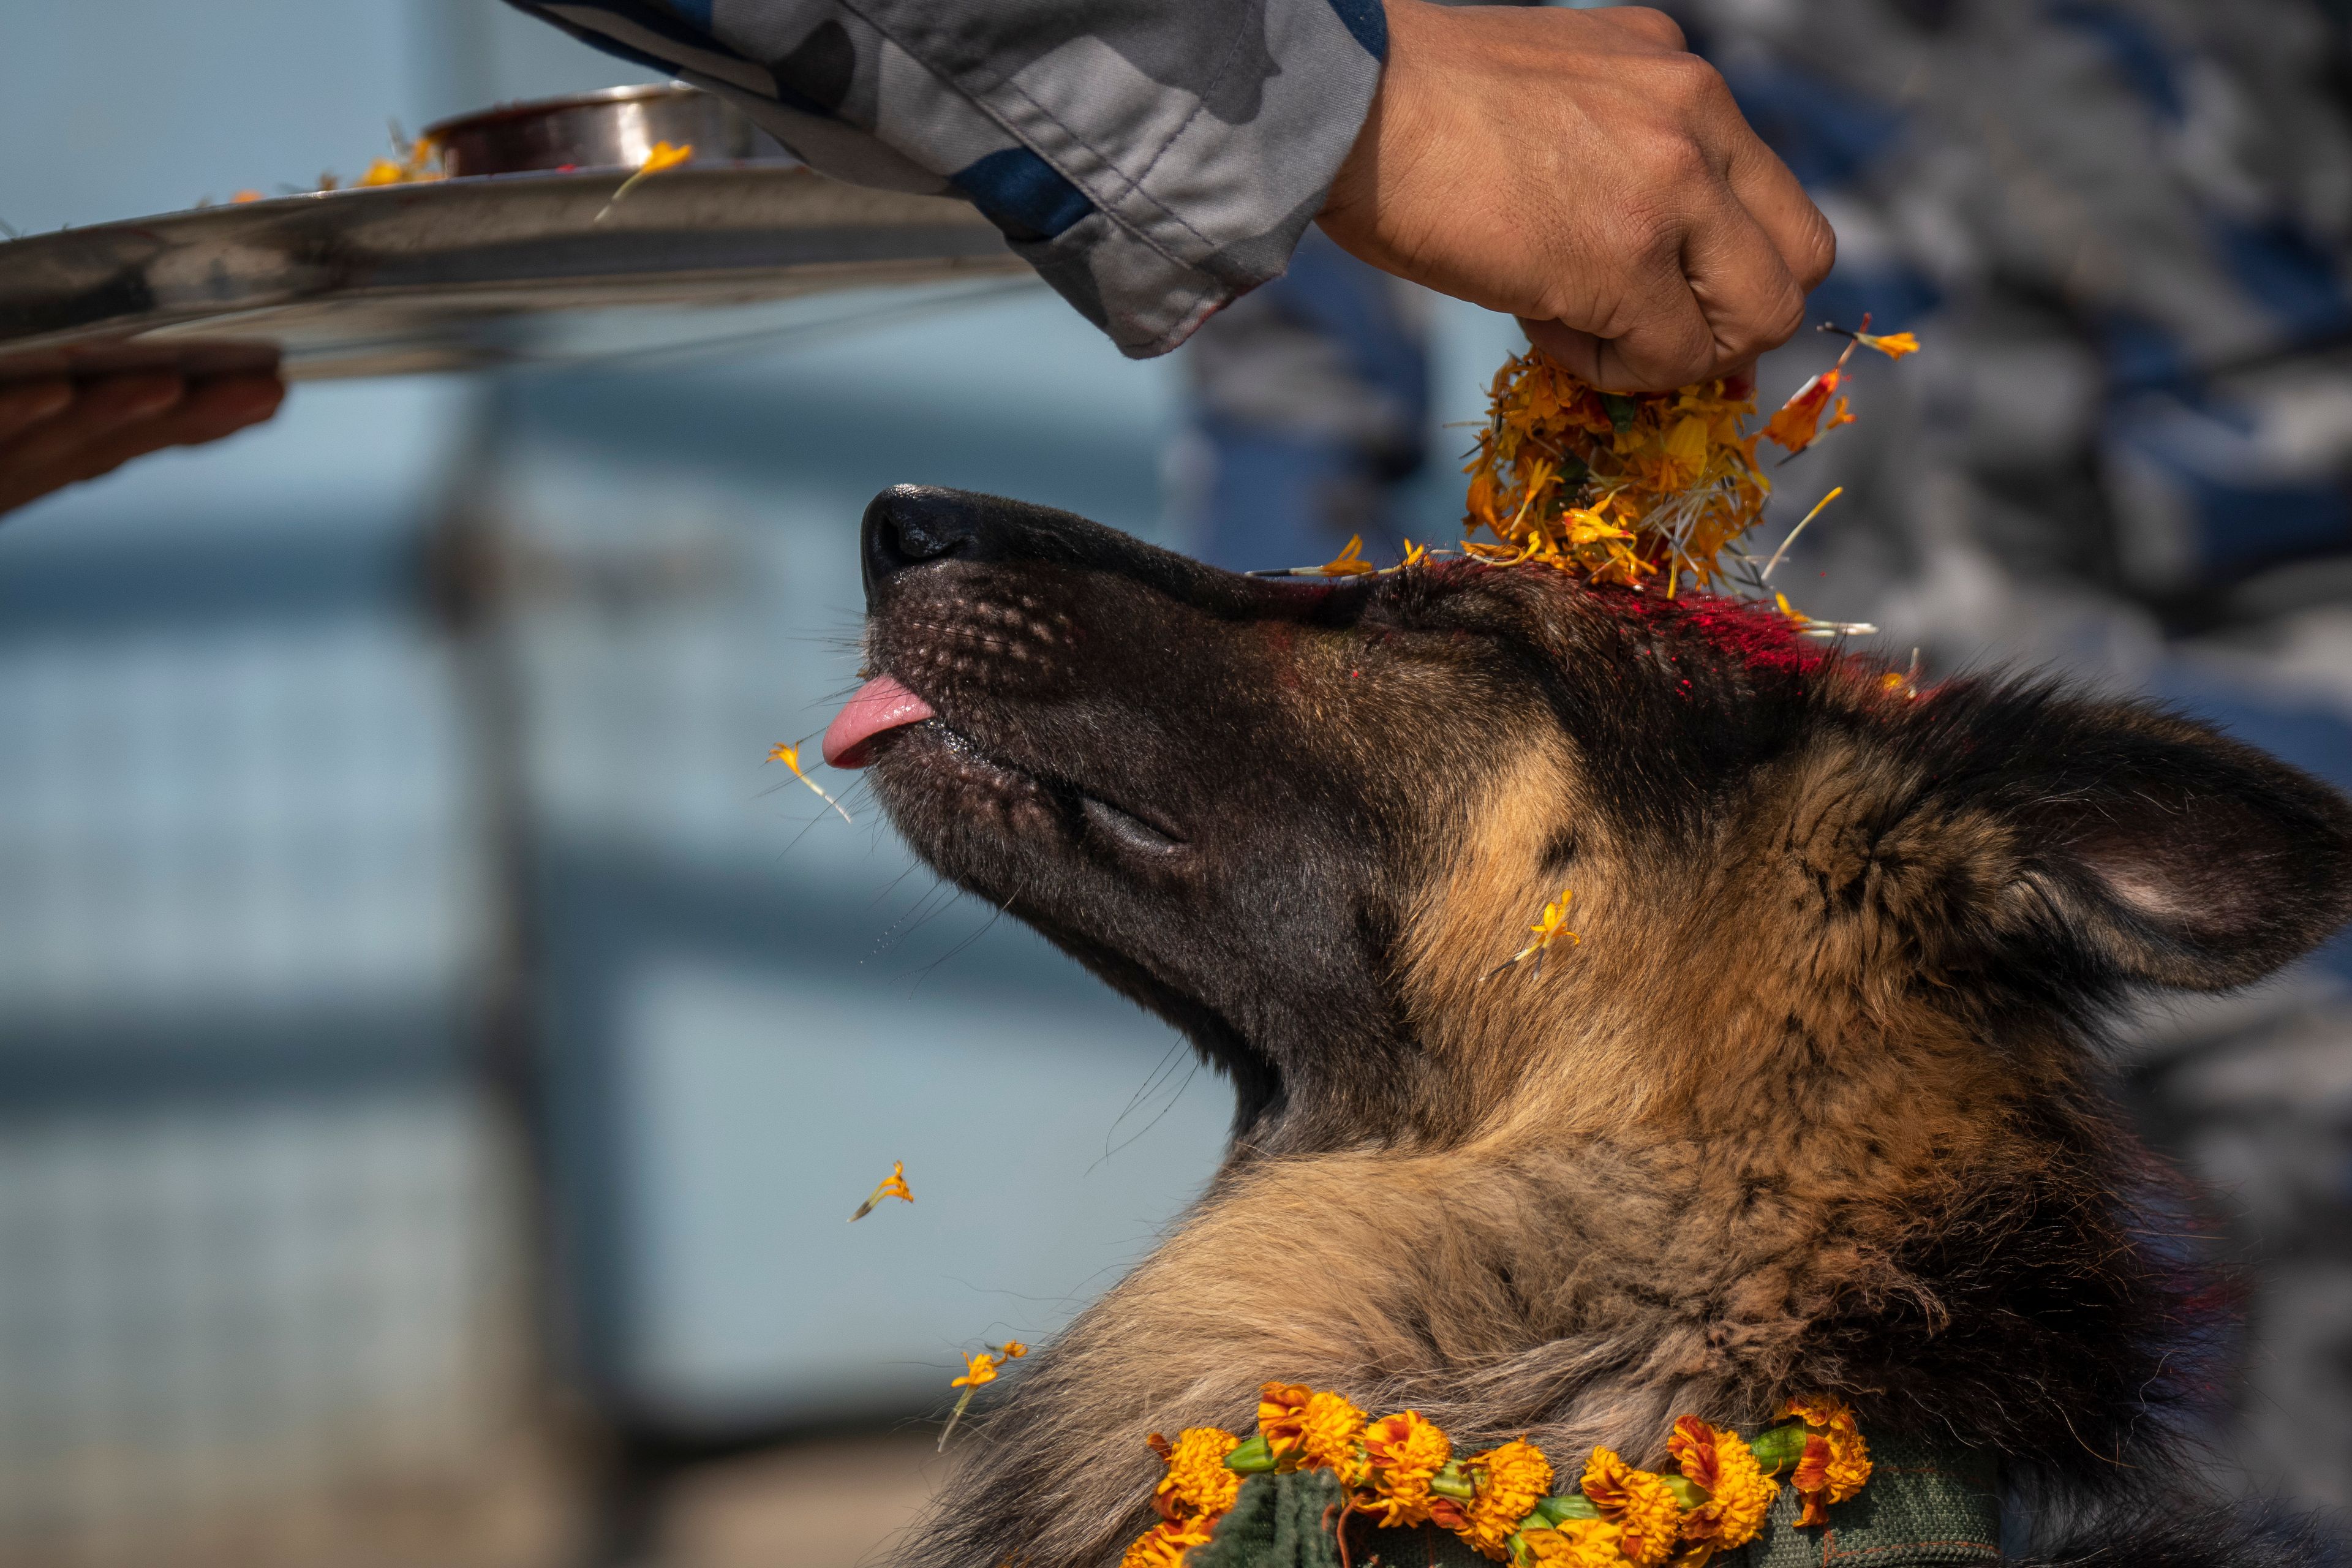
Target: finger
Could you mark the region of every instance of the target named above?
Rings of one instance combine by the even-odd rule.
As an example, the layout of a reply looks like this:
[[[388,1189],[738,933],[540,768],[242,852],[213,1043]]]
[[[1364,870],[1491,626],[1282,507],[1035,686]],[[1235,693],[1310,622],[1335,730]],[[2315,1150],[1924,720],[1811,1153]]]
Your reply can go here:
[[[272,416],[282,398],[282,386],[270,378],[255,386],[202,383],[191,388],[187,400],[155,418],[129,426],[110,438],[84,448],[64,465],[60,483],[72,483],[100,477],[133,458],[165,448],[210,443]]]
[[[286,385],[275,374],[242,374],[192,383],[185,402],[164,416],[162,422],[173,426],[173,445],[194,445],[215,440],[273,417],[283,402]]]
[[[0,445],[7,442],[35,426],[61,413],[74,399],[73,382],[64,377],[0,382]]]
[[[68,466],[82,449],[110,440],[122,431],[152,419],[182,402],[185,386],[177,374],[157,373],[110,376],[79,384],[69,406],[0,449],[0,467],[14,479],[35,479],[47,469]]]
[[[1673,390],[1711,374],[1717,356],[1713,332],[1674,251],[1669,250],[1641,277],[1624,283],[1628,303],[1609,314],[1612,321],[1625,323],[1613,331],[1595,331],[1558,321],[1520,320],[1531,341],[1578,376],[1601,390],[1630,393]]]
[[[1804,293],[1756,220],[1727,193],[1717,207],[1694,225],[1685,242],[1685,270],[1693,295],[1711,331],[1715,358],[1707,374],[1718,376],[1744,371],[1762,353],[1786,342],[1803,322]]]
[[[1836,232],[1789,168],[1742,121],[1738,128],[1724,174],[1735,196],[1768,238],[1799,288],[1809,294],[1829,274],[1836,257]]]
[[[140,420],[89,443],[26,476],[40,486],[22,499],[105,475],[133,458],[172,447],[195,445],[214,441],[272,416],[282,400],[284,386],[272,375],[227,377],[193,384],[183,401],[155,417]]]
[[[185,388],[176,374],[114,375],[76,385],[68,406],[0,447],[0,511],[8,510],[87,476],[93,452],[117,443],[140,439],[132,434],[180,402]]]

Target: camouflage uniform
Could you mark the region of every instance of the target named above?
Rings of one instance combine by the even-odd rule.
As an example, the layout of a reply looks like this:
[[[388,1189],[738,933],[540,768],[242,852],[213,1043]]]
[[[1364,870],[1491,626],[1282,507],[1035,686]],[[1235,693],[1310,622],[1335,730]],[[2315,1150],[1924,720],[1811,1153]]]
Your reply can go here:
[[[1134,357],[1166,353],[1223,304],[1282,272],[1359,131],[1378,83],[1387,41],[1380,0],[509,0],[596,46],[723,93],[816,169],[854,184],[964,196],[988,216],[1049,283]]]

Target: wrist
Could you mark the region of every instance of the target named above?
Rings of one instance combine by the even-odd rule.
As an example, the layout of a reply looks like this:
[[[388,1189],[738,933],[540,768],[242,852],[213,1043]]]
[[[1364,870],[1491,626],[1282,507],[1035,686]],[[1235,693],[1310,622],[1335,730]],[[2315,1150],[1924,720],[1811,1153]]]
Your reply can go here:
[[[1447,7],[1426,0],[1382,0],[1388,40],[1381,77],[1353,144],[1334,176],[1318,220],[1341,218],[1350,212],[1369,210],[1375,203],[1384,162],[1392,162],[1410,142],[1409,124],[1418,118],[1416,108],[1432,44],[1432,29],[1444,27]]]

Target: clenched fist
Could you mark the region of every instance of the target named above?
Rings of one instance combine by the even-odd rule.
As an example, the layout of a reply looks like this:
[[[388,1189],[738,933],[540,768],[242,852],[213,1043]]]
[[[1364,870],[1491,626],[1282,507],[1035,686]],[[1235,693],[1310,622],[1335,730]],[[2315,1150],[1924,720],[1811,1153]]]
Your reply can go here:
[[[1685,50],[1679,27],[1651,9],[1452,8],[1417,0],[1386,0],[1391,40],[1382,82],[1359,139],[1339,174],[1318,221],[1336,241],[1371,264],[1447,294],[1518,316],[1531,341],[1588,382],[1612,391],[1663,390],[1744,371],[1801,325],[1803,295],[1831,269],[1834,235],[1791,174],[1747,125],[1718,73]]]

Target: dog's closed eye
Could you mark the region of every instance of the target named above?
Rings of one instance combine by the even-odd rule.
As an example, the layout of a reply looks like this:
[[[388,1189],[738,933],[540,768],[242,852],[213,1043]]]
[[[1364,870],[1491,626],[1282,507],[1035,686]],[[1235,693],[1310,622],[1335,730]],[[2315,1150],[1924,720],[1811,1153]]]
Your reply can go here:
[[[1185,843],[1129,812],[1091,795],[1081,795],[1081,809],[1087,822],[1116,846],[1138,854],[1164,858],[1185,849]]]

